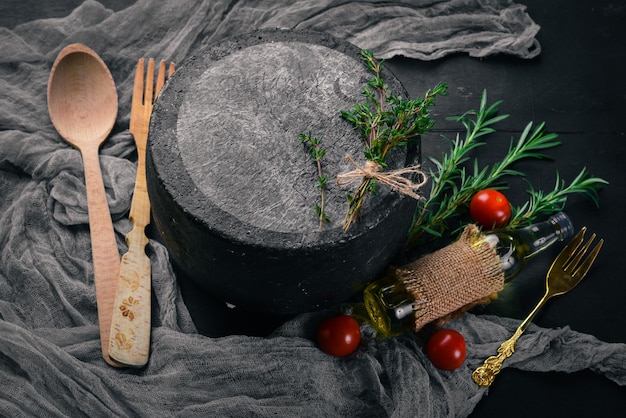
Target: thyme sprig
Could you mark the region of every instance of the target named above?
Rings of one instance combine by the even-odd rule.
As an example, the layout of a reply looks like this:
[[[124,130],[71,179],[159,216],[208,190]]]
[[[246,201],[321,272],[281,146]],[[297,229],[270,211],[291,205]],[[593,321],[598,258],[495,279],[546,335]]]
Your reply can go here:
[[[386,158],[391,150],[397,147],[407,146],[412,141],[432,128],[434,121],[430,117],[430,109],[438,95],[446,95],[447,85],[442,83],[427,91],[423,98],[405,99],[391,92],[382,77],[383,60],[377,61],[370,51],[362,50],[361,55],[366,66],[373,76],[363,89],[362,94],[366,99],[366,103],[358,103],[350,110],[341,112],[342,117],[353,124],[354,128],[359,134],[365,145],[364,155],[366,160],[376,164],[382,168],[387,168]],[[358,219],[365,196],[369,193],[376,193],[378,188],[376,180],[370,177],[364,177],[354,192],[347,195],[349,206],[344,222],[344,230],[348,229],[353,222]]]
[[[554,189],[547,193],[533,188],[524,173],[514,168],[515,164],[524,159],[545,159],[549,158],[543,151],[561,145],[556,134],[547,132],[543,122],[535,126],[533,122],[529,122],[516,140],[512,138],[507,152],[500,162],[480,168],[477,158],[471,159],[472,151],[486,144],[484,137],[496,132],[494,125],[506,119],[509,115],[499,113],[500,100],[488,105],[486,89],[481,96],[479,108],[448,119],[462,124],[465,128],[465,135],[457,134],[454,140],[450,140],[451,146],[449,153],[444,153],[440,160],[430,156],[434,169],[429,170],[431,189],[428,198],[419,200],[412,227],[408,235],[407,246],[408,250],[433,238],[441,238],[452,226],[452,221],[466,209],[475,193],[486,188],[506,188],[505,176],[523,177],[529,185],[529,200],[521,206],[513,208],[513,214],[507,228],[512,229],[531,224],[541,217],[564,209],[568,194],[582,194],[598,205],[598,191],[608,181],[590,175],[584,167],[569,185],[561,179],[558,173]],[[356,103],[351,110],[341,112],[341,116],[351,123],[365,145],[364,156],[369,164],[374,164],[377,170],[387,168],[386,156],[396,147],[406,146],[433,127],[435,121],[430,118],[430,109],[438,95],[447,95],[447,85],[441,82],[418,99],[406,99],[391,92],[382,77],[382,66],[384,61],[377,61],[369,51],[362,50],[361,54],[366,66],[373,75],[361,93],[367,100],[363,103]],[[357,179],[362,178],[354,192],[347,194],[349,206],[343,225],[345,231],[358,219],[365,196],[378,191],[378,180],[363,171],[355,170]],[[316,186],[321,189],[321,202],[316,204],[315,209],[320,221],[320,227],[331,220],[324,211],[325,189],[328,179],[322,172],[321,160],[325,153],[320,144],[321,140],[310,135],[301,134],[302,143],[308,144],[318,170],[318,182]]]
[[[544,122],[533,128],[533,122],[528,123],[516,142],[512,139],[507,153],[502,160],[492,165],[479,168],[478,160],[474,157],[472,173],[467,168],[471,151],[487,143],[478,139],[497,131],[493,125],[507,118],[509,114],[497,114],[502,100],[487,106],[487,92],[483,91],[479,109],[469,111],[460,116],[452,117],[447,119],[462,123],[466,128],[465,139],[458,134],[452,143],[450,152],[442,156],[441,161],[431,157],[430,160],[436,168],[430,170],[431,184],[431,195],[418,206],[413,226],[409,234],[407,247],[411,248],[425,241],[427,237],[442,237],[450,227],[452,219],[460,213],[460,209],[467,206],[475,193],[486,188],[501,188],[505,176],[526,176],[523,172],[513,169],[512,165],[521,160],[528,159],[542,159],[549,158],[542,151],[560,145],[556,134],[546,132]],[[590,176],[584,168],[568,187],[558,176],[554,190],[547,194],[529,187],[530,200],[520,207],[513,209],[513,216],[507,228],[514,228],[534,222],[539,216],[553,213],[563,209],[568,195],[572,193],[582,193],[598,203],[597,190],[604,184],[608,184],[605,180]]]
[[[325,154],[325,149],[321,147],[322,138],[314,137],[309,134],[301,133],[300,138],[301,142],[309,147],[309,149],[313,161],[316,165],[317,169],[317,177],[318,175],[316,186],[320,191],[321,197],[320,202],[316,203],[314,209],[319,221],[319,228],[322,229],[324,222],[330,223],[332,221],[325,211],[325,188],[329,178],[323,173],[321,161]]]

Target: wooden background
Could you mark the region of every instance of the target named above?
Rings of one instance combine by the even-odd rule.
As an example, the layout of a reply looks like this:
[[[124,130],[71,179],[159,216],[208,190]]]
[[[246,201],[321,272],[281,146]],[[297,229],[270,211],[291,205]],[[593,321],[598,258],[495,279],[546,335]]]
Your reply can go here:
[[[542,327],[569,327],[608,342],[626,342],[626,284],[623,242],[626,238],[626,223],[623,216],[626,199],[625,159],[626,155],[626,83],[623,78],[626,73],[626,3],[622,1],[519,0],[528,6],[528,13],[542,28],[538,36],[542,49],[540,56],[529,61],[501,55],[478,60],[461,54],[430,62],[399,58],[388,61],[388,66],[401,80],[411,95],[419,95],[440,80],[449,83],[449,95],[438,101],[436,112],[439,121],[433,134],[423,139],[423,154],[439,157],[446,146],[438,134],[453,137],[460,127],[443,119],[477,107],[482,89],[487,89],[490,101],[504,100],[500,110],[512,116],[500,125],[500,133],[490,140],[490,146],[480,148],[479,160],[490,165],[504,154],[512,136],[516,138],[529,121],[546,122],[548,130],[558,133],[563,145],[548,152],[555,160],[520,164],[517,168],[526,172],[534,187],[548,191],[553,188],[557,171],[568,183],[584,166],[593,174],[611,182],[601,193],[599,209],[587,200],[575,196],[568,201],[567,211],[577,228],[584,225],[605,239],[605,246],[587,278],[569,295],[550,301],[534,320]],[[626,409],[626,389],[590,372],[582,372],[569,375],[558,373],[532,373],[505,369],[473,413],[472,417],[544,417],[548,416],[597,417],[623,414]],[[259,326],[260,318],[255,318],[254,330],[249,324],[249,316],[226,311],[206,303],[194,301],[195,290],[185,287],[188,304],[200,331],[208,335],[220,335],[236,332],[255,334],[267,332],[282,318],[266,318],[265,326]],[[490,308],[501,314],[523,319],[542,294],[545,271],[558,249],[539,255],[525,270],[524,279],[515,282],[515,290],[508,305]],[[34,0],[3,0],[0,6],[0,26],[11,27],[30,19],[66,16],[81,0],[38,1]],[[507,193],[515,205],[525,201],[526,184],[515,181]],[[118,10],[132,4],[134,0],[100,0],[107,7]]]

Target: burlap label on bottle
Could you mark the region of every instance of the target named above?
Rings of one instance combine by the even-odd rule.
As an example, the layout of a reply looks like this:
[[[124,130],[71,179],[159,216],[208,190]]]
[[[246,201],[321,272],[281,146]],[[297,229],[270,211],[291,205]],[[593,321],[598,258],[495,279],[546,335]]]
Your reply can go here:
[[[476,301],[502,290],[504,283],[504,274],[500,265],[500,260],[494,249],[482,239],[482,235],[476,225],[468,225],[464,230],[458,240],[450,245],[430,254],[424,256],[394,271],[394,275],[404,284],[408,292],[412,294],[417,302],[415,314],[415,331],[419,330],[425,325],[435,320],[446,316]]]

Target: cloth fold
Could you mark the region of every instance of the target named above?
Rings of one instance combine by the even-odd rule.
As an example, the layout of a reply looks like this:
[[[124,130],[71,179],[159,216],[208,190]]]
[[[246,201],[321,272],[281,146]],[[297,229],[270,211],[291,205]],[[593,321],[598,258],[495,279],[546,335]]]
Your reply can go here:
[[[486,392],[470,381],[471,372],[514,330],[517,320],[468,314],[449,324],[467,336],[469,360],[456,372],[439,372],[426,359],[419,336],[413,334],[362,345],[357,354],[341,360],[326,355],[317,348],[314,336],[317,325],[329,312],[305,313],[284,324],[266,339],[239,335],[213,339],[198,334],[183,300],[165,247],[151,239],[147,249],[152,265],[153,327],[150,363],[142,370],[119,370],[106,365],[101,359],[85,192],[80,153],[64,142],[55,131],[47,113],[46,92],[49,71],[58,52],[69,43],[82,42],[98,52],[111,70],[118,89],[120,107],[116,124],[101,151],[102,172],[121,255],[126,249],[123,236],[132,228],[126,216],[130,204],[136,167],[136,153],[128,128],[134,69],[139,56],[181,62],[198,47],[241,32],[272,27],[324,30],[373,51],[380,58],[397,55],[432,60],[457,51],[479,57],[500,52],[530,59],[541,51],[535,37],[539,28],[525,12],[525,7],[509,0],[315,1],[138,0],[127,8],[114,13],[94,0],[85,0],[68,17],[30,21],[12,29],[0,28],[0,200],[0,412],[9,416],[312,416],[467,416]],[[519,349],[504,365],[525,370],[574,372],[589,369],[625,386],[626,344],[607,344],[567,328],[552,330],[531,327],[519,342]]]
[[[467,315],[450,323],[450,327],[464,333],[468,343],[468,358],[462,367],[452,372],[441,372],[434,368],[423,353],[421,341],[413,333],[360,346],[356,354],[346,359],[331,358],[318,349],[312,338],[316,326],[329,312],[299,315],[267,338],[236,336],[209,339],[200,335],[180,333],[164,326],[153,329],[152,354],[148,368],[138,371],[116,370],[104,365],[99,356],[98,329],[92,325],[61,329],[40,329],[33,331],[0,320],[1,373],[4,392],[0,397],[0,407],[9,416],[291,416],[295,413],[303,417],[342,416],[376,417],[385,416],[467,416],[485,392],[471,380],[471,372],[511,334],[519,322],[496,317]],[[606,344],[590,336],[574,332],[568,328],[549,330],[531,326],[518,342],[518,350],[503,366],[524,370],[573,372],[588,369],[601,373],[621,385],[626,384],[623,368],[626,361],[626,346],[622,344]],[[80,399],[80,409],[76,410],[76,399]]]

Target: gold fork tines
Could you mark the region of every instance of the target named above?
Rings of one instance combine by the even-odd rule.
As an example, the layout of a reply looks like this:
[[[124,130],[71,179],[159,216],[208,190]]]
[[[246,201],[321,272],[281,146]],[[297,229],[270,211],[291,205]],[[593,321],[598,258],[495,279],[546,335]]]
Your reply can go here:
[[[566,271],[571,271],[571,274],[576,277],[580,277],[580,281],[582,279],[593,262],[603,243],[603,240],[600,240],[600,242],[594,249],[590,255],[585,261],[584,263],[581,263],[582,258],[585,254],[589,248],[596,237],[596,234],[594,233],[581,249],[577,252],[575,257],[571,257],[571,259],[565,264],[564,269]]]
[[[134,227],[126,237],[128,252],[123,255],[121,262],[111,327],[109,356],[118,362],[128,367],[142,367],[147,363],[149,356],[151,317],[151,270],[150,261],[144,250],[149,241],[145,234],[145,229],[150,222],[150,204],[147,191],[145,162],[147,141],[150,119],[154,104],[167,78],[171,77],[175,69],[174,64],[170,63],[167,73],[165,60],[160,62],[156,79],[154,78],[155,64],[154,59],[149,59],[147,69],[144,68],[144,58],[138,60],[135,76],[131,108],[130,131],[135,141],[138,157],[136,182],[129,217]]]
[[[601,238],[586,258],[584,258],[596,237],[595,234],[581,247],[587,227],[583,227],[567,246],[560,253],[552,264],[546,276],[546,290],[544,295],[532,311],[520,325],[512,336],[499,347],[497,355],[487,358],[482,366],[478,367],[472,374],[473,380],[480,386],[486,387],[491,385],[502,367],[504,360],[513,354],[516,342],[530,324],[537,313],[550,298],[567,293],[575,287],[587,274],[595,260],[604,242]]]

